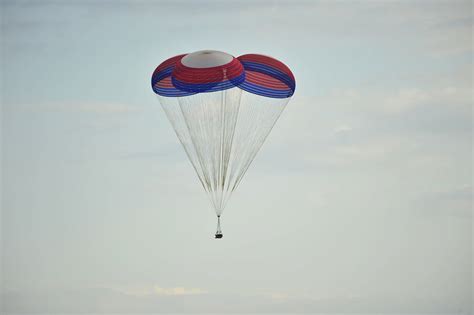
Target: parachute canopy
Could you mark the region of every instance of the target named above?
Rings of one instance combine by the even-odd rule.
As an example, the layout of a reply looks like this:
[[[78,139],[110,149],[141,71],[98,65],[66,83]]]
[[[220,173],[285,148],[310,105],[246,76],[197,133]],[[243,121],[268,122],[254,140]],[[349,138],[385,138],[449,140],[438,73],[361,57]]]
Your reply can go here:
[[[206,50],[192,53],[179,55],[168,59],[160,64],[155,70],[152,76],[152,88],[156,94],[167,97],[173,97],[186,96],[199,93],[220,91],[237,87],[254,94],[272,98],[287,98],[292,96],[296,86],[294,76],[288,67],[281,62],[271,57],[254,54],[247,54],[236,58],[223,52]]]
[[[222,238],[220,227],[220,217],[231,194],[237,187],[254,158],[294,92],[296,85],[294,76],[288,67],[281,62],[269,56],[254,54],[247,54],[236,58],[224,52],[205,50],[173,57],[162,62],[153,73],[151,82],[153,90],[157,96],[204,188],[211,200],[218,218],[218,230],[215,238]]]

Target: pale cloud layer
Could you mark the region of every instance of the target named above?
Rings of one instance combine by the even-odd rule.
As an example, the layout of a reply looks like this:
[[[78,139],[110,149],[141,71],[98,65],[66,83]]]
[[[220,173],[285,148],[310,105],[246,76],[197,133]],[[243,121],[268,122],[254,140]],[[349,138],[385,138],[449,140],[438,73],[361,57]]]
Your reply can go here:
[[[22,104],[4,104],[5,111],[8,112],[24,111],[39,112],[69,112],[74,114],[87,113],[107,114],[122,113],[127,113],[143,109],[134,105],[115,103],[84,102],[72,103],[62,102],[50,103]]]
[[[209,293],[205,290],[200,288],[188,288],[180,287],[164,288],[157,285],[151,286],[139,286],[120,288],[113,288],[111,289],[117,291],[126,295],[139,297],[162,296],[172,296],[195,295],[205,294]]]

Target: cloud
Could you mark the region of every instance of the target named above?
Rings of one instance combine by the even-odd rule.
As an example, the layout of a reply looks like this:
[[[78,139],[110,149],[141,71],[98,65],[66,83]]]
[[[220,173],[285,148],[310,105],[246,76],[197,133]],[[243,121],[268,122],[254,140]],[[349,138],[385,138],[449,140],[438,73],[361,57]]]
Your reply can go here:
[[[22,111],[45,112],[79,113],[109,114],[114,114],[127,113],[139,111],[141,107],[136,106],[129,104],[109,102],[50,102],[34,104],[6,104],[4,108],[8,111]]]
[[[349,88],[337,88],[321,92],[311,97],[296,94],[271,133],[262,153],[256,160],[271,156],[258,168],[267,172],[272,167],[294,173],[302,172],[306,174],[311,170],[319,172],[330,169],[359,170],[373,171],[375,166],[388,170],[396,168],[424,170],[428,174],[434,174],[433,169],[449,171],[451,165],[467,165],[469,160],[472,135],[472,92],[465,81],[456,79],[446,81],[427,81],[398,88],[388,88],[364,86]],[[265,165],[269,165],[269,169],[264,169]]]
[[[324,95],[314,98],[311,102],[319,104],[331,104],[340,107],[348,106],[352,107],[352,111],[355,109],[359,110],[363,109],[386,114],[401,114],[406,113],[418,107],[427,105],[432,106],[447,106],[454,108],[457,106],[470,106],[472,98],[472,91],[469,86],[431,86],[429,87],[416,87],[400,88],[395,90],[367,88],[334,88]],[[346,128],[346,124],[338,127]]]
[[[434,131],[463,130],[470,125],[470,115],[472,103],[472,91],[469,86],[453,85],[389,89],[364,87],[356,88],[336,88],[312,97],[301,97],[297,94],[275,129],[285,138],[289,137],[289,143],[297,143],[302,140],[307,141],[310,137],[313,143],[316,138],[330,136],[334,138],[352,136],[362,133],[371,138],[378,138],[384,133],[394,133],[398,136],[411,132]],[[375,127],[377,130],[368,130]],[[331,142],[337,145],[338,141]]]
[[[287,294],[283,293],[272,293],[271,295],[270,293],[270,298],[274,300],[285,300],[291,297]]]
[[[197,295],[208,294],[208,291],[201,288],[170,287],[168,288],[155,285],[149,285],[147,286],[136,286],[128,287],[110,288],[113,290],[121,293],[128,296],[142,297],[163,296],[176,296]]]
[[[440,189],[421,194],[417,200],[419,211],[422,215],[435,216],[443,216],[454,217],[462,219],[471,219],[473,214],[472,211],[472,206],[473,190],[471,185],[466,183],[467,184],[456,185],[442,189]]]
[[[173,296],[188,295],[205,294],[209,293],[205,290],[198,288],[189,288],[189,289],[182,287],[167,288],[163,288],[158,286],[154,286],[154,291],[156,295],[169,295]]]
[[[337,133],[341,133],[348,132],[354,129],[350,126],[343,124],[341,125],[339,125],[334,128],[334,132]]]
[[[436,55],[449,55],[467,53],[472,52],[472,34],[473,20],[472,16],[467,15],[469,13],[462,13],[466,15],[461,15],[454,17],[450,17],[445,21],[439,22],[431,26],[432,37],[427,38],[427,45]],[[470,10],[472,10],[471,6]]]
[[[117,314],[132,313],[215,313],[225,314],[246,313],[366,313],[386,313],[396,309],[403,313],[433,313],[438,312],[451,313],[455,310],[463,310],[460,302],[465,302],[462,297],[455,296],[452,301],[445,302],[438,298],[409,297],[407,298],[378,295],[350,295],[328,296],[301,292],[292,294],[281,291],[276,291],[257,294],[227,293],[210,294],[206,295],[202,294],[143,295],[125,294],[116,289],[104,288],[58,289],[49,289],[27,290],[3,290],[1,294],[5,302],[1,311],[7,313],[46,313],[50,314],[73,313],[100,313],[104,314],[113,313]],[[468,305],[464,310],[468,310]]]
[[[387,113],[399,113],[408,111],[419,106],[427,105],[438,106],[446,106],[467,105],[471,102],[472,91],[468,88],[462,88],[449,86],[447,87],[424,89],[417,88],[403,89],[399,90],[397,93],[390,95],[381,100],[382,108]]]

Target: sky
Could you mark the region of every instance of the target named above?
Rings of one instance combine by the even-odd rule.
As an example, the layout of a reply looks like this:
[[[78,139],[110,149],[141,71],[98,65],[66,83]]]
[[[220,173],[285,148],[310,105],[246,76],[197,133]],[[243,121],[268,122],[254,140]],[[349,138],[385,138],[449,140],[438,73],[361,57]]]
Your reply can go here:
[[[311,2],[207,1],[1,1],[1,13],[1,281],[2,312],[9,313],[229,313],[233,312],[344,313],[439,313],[470,314],[473,300],[472,281],[472,1],[317,1]],[[236,56],[249,52],[271,55],[289,65],[297,80],[296,92],[223,214],[224,239],[214,241],[215,213],[149,84],[155,66],[169,57],[204,49],[222,50]]]

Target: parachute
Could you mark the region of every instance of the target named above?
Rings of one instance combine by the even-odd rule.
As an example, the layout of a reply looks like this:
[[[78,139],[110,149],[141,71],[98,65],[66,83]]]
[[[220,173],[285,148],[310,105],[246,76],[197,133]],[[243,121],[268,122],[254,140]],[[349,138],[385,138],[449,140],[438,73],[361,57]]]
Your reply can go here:
[[[221,215],[232,193],[238,186],[251,163],[295,91],[295,79],[289,68],[281,62],[271,57],[255,54],[247,54],[236,58],[229,54],[218,51],[205,50],[176,56],[166,60],[157,67],[152,75],[151,84],[166,115],[173,127],[204,189],[209,196],[217,216],[217,231],[214,238],[219,239],[223,237],[220,224]]]

